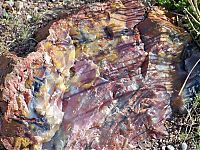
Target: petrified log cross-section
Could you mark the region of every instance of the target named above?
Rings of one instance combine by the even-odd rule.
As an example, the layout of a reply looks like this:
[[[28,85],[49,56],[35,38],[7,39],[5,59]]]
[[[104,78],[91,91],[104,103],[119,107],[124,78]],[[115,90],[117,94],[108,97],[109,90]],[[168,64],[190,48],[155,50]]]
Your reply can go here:
[[[144,18],[145,14],[145,8],[142,3],[136,0],[128,1],[113,0],[106,3],[97,3],[85,7],[77,13],[55,22],[49,29],[49,36],[38,44],[36,52],[32,52],[25,58],[18,57],[12,54],[1,56],[1,81],[0,101],[1,115],[0,140],[3,146],[8,149],[18,149],[32,145],[36,149],[80,149],[84,148],[95,149],[133,149],[137,143],[150,137],[160,137],[166,133],[165,129],[163,125],[165,120],[171,114],[170,99],[173,93],[173,82],[175,78],[175,63],[178,63],[180,53],[185,43],[189,40],[189,36],[182,30],[176,27],[169,22],[163,12],[159,10],[150,12],[146,19]],[[13,62],[6,68],[8,62]]]

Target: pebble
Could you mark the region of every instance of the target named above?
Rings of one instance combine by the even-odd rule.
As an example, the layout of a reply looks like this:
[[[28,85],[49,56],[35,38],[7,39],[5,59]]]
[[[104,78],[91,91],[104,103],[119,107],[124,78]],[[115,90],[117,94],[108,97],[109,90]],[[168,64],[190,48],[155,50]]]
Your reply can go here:
[[[21,1],[17,1],[16,0],[15,5],[18,10],[20,10],[24,7],[24,3]]]
[[[187,145],[184,141],[181,145],[181,150],[187,150]]]
[[[0,1],[0,18],[3,14],[2,1],[1,3]]]
[[[168,145],[167,148],[167,150],[175,150],[174,146],[170,145]]]
[[[27,16],[27,20],[31,20],[32,18],[32,16],[28,14]]]

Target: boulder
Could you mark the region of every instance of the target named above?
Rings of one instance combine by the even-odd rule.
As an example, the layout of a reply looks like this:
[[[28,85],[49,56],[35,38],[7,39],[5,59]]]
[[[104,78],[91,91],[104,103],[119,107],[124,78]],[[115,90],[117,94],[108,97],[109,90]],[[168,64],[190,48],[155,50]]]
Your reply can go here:
[[[72,149],[133,149],[141,142],[150,138],[160,138],[167,134],[164,123],[170,116],[172,112],[170,104],[174,97],[176,97],[178,88],[174,88],[180,78],[176,68],[181,61],[181,53],[187,43],[191,40],[189,34],[182,29],[177,27],[170,22],[163,11],[156,8],[152,10],[146,15],[145,10],[145,6],[140,2],[136,0],[129,1],[125,0],[111,0],[105,3],[96,3],[92,5],[84,6],[78,13],[69,15],[53,23],[48,30],[49,35],[37,45],[36,51],[29,54],[25,57],[19,57],[14,54],[6,54],[0,57],[0,82],[1,86],[0,95],[1,110],[0,139],[1,144],[6,148],[11,149],[19,149],[27,147],[32,147],[35,149]]]

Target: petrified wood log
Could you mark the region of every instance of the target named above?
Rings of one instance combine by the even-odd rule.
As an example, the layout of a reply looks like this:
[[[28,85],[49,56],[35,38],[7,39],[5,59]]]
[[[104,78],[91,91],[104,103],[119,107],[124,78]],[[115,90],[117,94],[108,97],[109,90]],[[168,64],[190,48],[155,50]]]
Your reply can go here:
[[[187,33],[182,29],[176,27],[168,20],[163,11],[157,9],[150,11],[145,19],[145,8],[142,3],[136,0],[128,1],[113,0],[106,3],[96,3],[92,5],[85,6],[77,13],[55,22],[49,29],[49,36],[38,44],[36,52],[32,52],[26,58],[18,57],[14,54],[5,55],[0,57],[0,82],[1,86],[0,97],[1,110],[0,139],[1,144],[7,149],[21,149],[27,147],[32,147],[38,149],[132,149],[140,142],[149,138],[160,138],[167,133],[164,126],[165,120],[170,116],[171,112],[170,102],[177,93],[174,83],[177,79],[176,65],[180,62],[180,55],[184,47],[190,39]]]

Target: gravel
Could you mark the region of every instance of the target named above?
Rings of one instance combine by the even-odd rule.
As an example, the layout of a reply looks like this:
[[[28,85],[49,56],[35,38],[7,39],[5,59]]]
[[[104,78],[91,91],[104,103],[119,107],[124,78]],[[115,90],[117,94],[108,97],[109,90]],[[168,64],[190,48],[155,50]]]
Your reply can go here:
[[[167,150],[175,150],[174,146],[170,145],[168,145],[167,148]]]
[[[25,1],[27,0],[16,1],[12,0],[9,0],[5,1],[0,1],[0,55],[2,52],[11,51],[21,50],[28,51],[33,51],[34,47],[37,43],[33,44],[30,43],[34,41],[29,39],[34,38],[34,34],[40,27],[44,27],[46,25],[52,20],[56,18],[60,13],[68,13],[77,9],[82,5],[86,3],[92,2],[92,0],[86,1],[76,0],[64,0],[60,1],[56,0],[52,1],[32,0]]]
[[[181,150],[187,150],[187,143],[183,142],[181,145]]]

